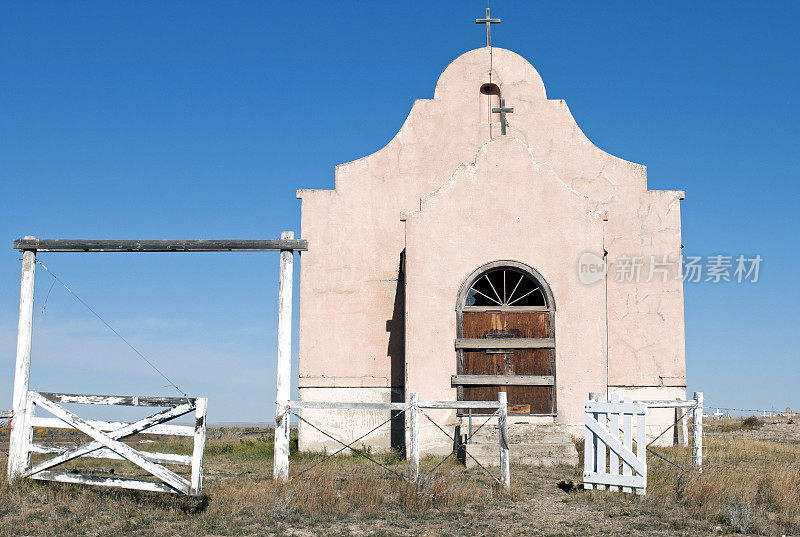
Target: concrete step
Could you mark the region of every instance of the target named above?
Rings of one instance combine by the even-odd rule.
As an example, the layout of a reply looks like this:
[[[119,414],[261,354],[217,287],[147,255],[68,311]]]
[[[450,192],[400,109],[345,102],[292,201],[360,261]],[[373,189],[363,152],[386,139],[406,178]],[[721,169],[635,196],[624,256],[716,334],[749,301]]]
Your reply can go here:
[[[579,461],[578,453],[575,447],[572,437],[563,426],[556,424],[523,424],[509,424],[509,444],[510,464],[545,466],[551,466],[560,464],[577,465]],[[486,425],[473,436],[472,443],[466,446],[467,452],[473,457],[467,456],[466,461],[468,468],[476,465],[474,457],[485,466],[499,466],[499,428],[495,425]]]
[[[564,426],[559,424],[508,423],[508,438],[509,444],[556,444],[567,443],[572,444],[572,437]],[[487,424],[475,432],[472,438],[472,443],[479,444],[493,444],[497,445],[499,437],[499,427],[495,424]],[[466,430],[462,429],[463,433],[468,434]]]
[[[577,465],[579,461],[578,453],[573,443],[568,444],[519,444],[509,445],[510,465],[553,466],[561,464],[572,465]],[[476,466],[475,458],[485,467],[499,466],[499,446],[487,444],[470,444],[465,447],[469,454],[466,458],[466,464],[468,468]]]

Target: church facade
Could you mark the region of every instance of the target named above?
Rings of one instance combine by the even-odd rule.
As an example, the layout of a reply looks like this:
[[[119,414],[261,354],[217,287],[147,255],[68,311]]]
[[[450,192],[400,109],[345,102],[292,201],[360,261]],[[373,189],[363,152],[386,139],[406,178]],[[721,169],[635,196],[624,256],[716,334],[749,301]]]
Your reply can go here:
[[[681,251],[680,191],[648,190],[646,167],[613,156],[596,147],[580,130],[563,99],[548,99],[542,79],[530,63],[511,51],[489,46],[462,54],[441,73],[432,99],[417,100],[398,134],[381,151],[336,167],[333,190],[298,190],[302,204],[302,235],[312,247],[300,259],[299,396],[302,401],[404,401],[415,391],[421,400],[496,400],[499,391],[507,392],[510,424],[558,423],[575,434],[582,434],[583,406],[590,392],[644,399],[685,399],[683,287],[679,263]],[[305,410],[303,417],[351,441],[389,418],[389,413]],[[362,441],[380,451],[402,442],[402,428],[383,427]],[[322,435],[300,423],[300,449],[311,450],[334,447]],[[422,451],[450,451],[447,439],[436,429],[422,427]],[[441,411],[434,417],[451,431],[466,419],[454,411]],[[654,430],[674,419],[669,411],[648,418]]]

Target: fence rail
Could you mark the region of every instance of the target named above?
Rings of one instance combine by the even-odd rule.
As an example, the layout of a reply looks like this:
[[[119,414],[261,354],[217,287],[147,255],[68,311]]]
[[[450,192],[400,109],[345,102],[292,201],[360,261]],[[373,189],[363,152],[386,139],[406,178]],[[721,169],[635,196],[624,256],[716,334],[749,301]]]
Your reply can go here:
[[[14,426],[25,430],[18,436],[23,440],[13,444],[9,459],[9,472],[12,477],[21,476],[33,479],[194,495],[202,493],[207,400],[203,398],[183,398],[71,394],[28,391],[24,415],[15,417]],[[160,481],[151,481],[53,471],[54,467],[80,457],[127,460],[156,477]],[[167,409],[132,423],[83,419],[61,405],[66,403],[124,406],[163,407]],[[139,451],[121,441],[138,433],[193,437],[193,455]],[[92,440],[79,446],[33,443],[33,427],[75,429],[89,436]],[[195,426],[190,426],[163,423],[194,412]],[[189,465],[191,473],[189,481],[163,465]],[[53,455],[31,466],[29,460],[32,453]],[[56,417],[42,417],[34,415],[38,407]]]
[[[351,410],[355,411],[376,410],[385,410],[407,412],[409,424],[409,470],[410,480],[414,482],[419,481],[420,439],[419,433],[420,425],[420,414],[423,409],[447,409],[452,410],[495,409],[499,424],[500,477],[498,481],[505,490],[510,490],[510,474],[507,426],[507,394],[500,391],[498,401],[420,401],[417,393],[411,393],[409,401],[404,403],[382,402],[340,402],[318,401],[288,401],[283,407],[283,413],[276,417],[276,424],[295,409],[334,410]],[[288,480],[289,459],[288,452],[280,456],[276,448],[274,475],[277,480]],[[288,428],[276,430],[275,442],[288,445]],[[332,437],[337,442],[344,446],[340,451],[352,446]],[[285,438],[279,438],[282,430]]]

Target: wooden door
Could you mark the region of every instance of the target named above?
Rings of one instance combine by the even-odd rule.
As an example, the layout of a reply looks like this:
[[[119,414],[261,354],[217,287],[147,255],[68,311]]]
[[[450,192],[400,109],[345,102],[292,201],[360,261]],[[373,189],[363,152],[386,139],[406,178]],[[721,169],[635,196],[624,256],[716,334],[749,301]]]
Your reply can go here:
[[[551,311],[509,311],[505,310],[469,311],[465,309],[462,314],[462,337],[483,339],[498,338],[551,338],[550,322]],[[499,349],[463,350],[462,375],[527,375],[554,376],[552,349]],[[553,386],[521,385],[500,386],[487,384],[464,386],[462,400],[497,400],[498,392],[503,391],[507,393],[510,414],[549,414],[553,412]]]

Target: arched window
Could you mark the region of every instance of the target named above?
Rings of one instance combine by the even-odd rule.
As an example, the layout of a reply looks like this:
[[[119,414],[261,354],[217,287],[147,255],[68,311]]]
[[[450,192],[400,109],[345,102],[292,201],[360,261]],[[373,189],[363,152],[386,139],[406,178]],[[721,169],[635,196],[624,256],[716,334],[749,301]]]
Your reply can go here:
[[[457,299],[457,333],[456,348],[458,352],[457,374],[453,379],[453,386],[458,388],[458,400],[496,400],[500,390],[507,393],[510,414],[548,415],[556,413],[555,382],[555,305],[550,287],[540,273],[528,265],[514,261],[497,261],[480,267],[464,280]]]
[[[475,306],[482,306],[519,307],[532,306],[547,307],[547,302],[542,285],[530,273],[509,265],[485,271],[472,285],[467,293],[464,306],[468,307]]]

